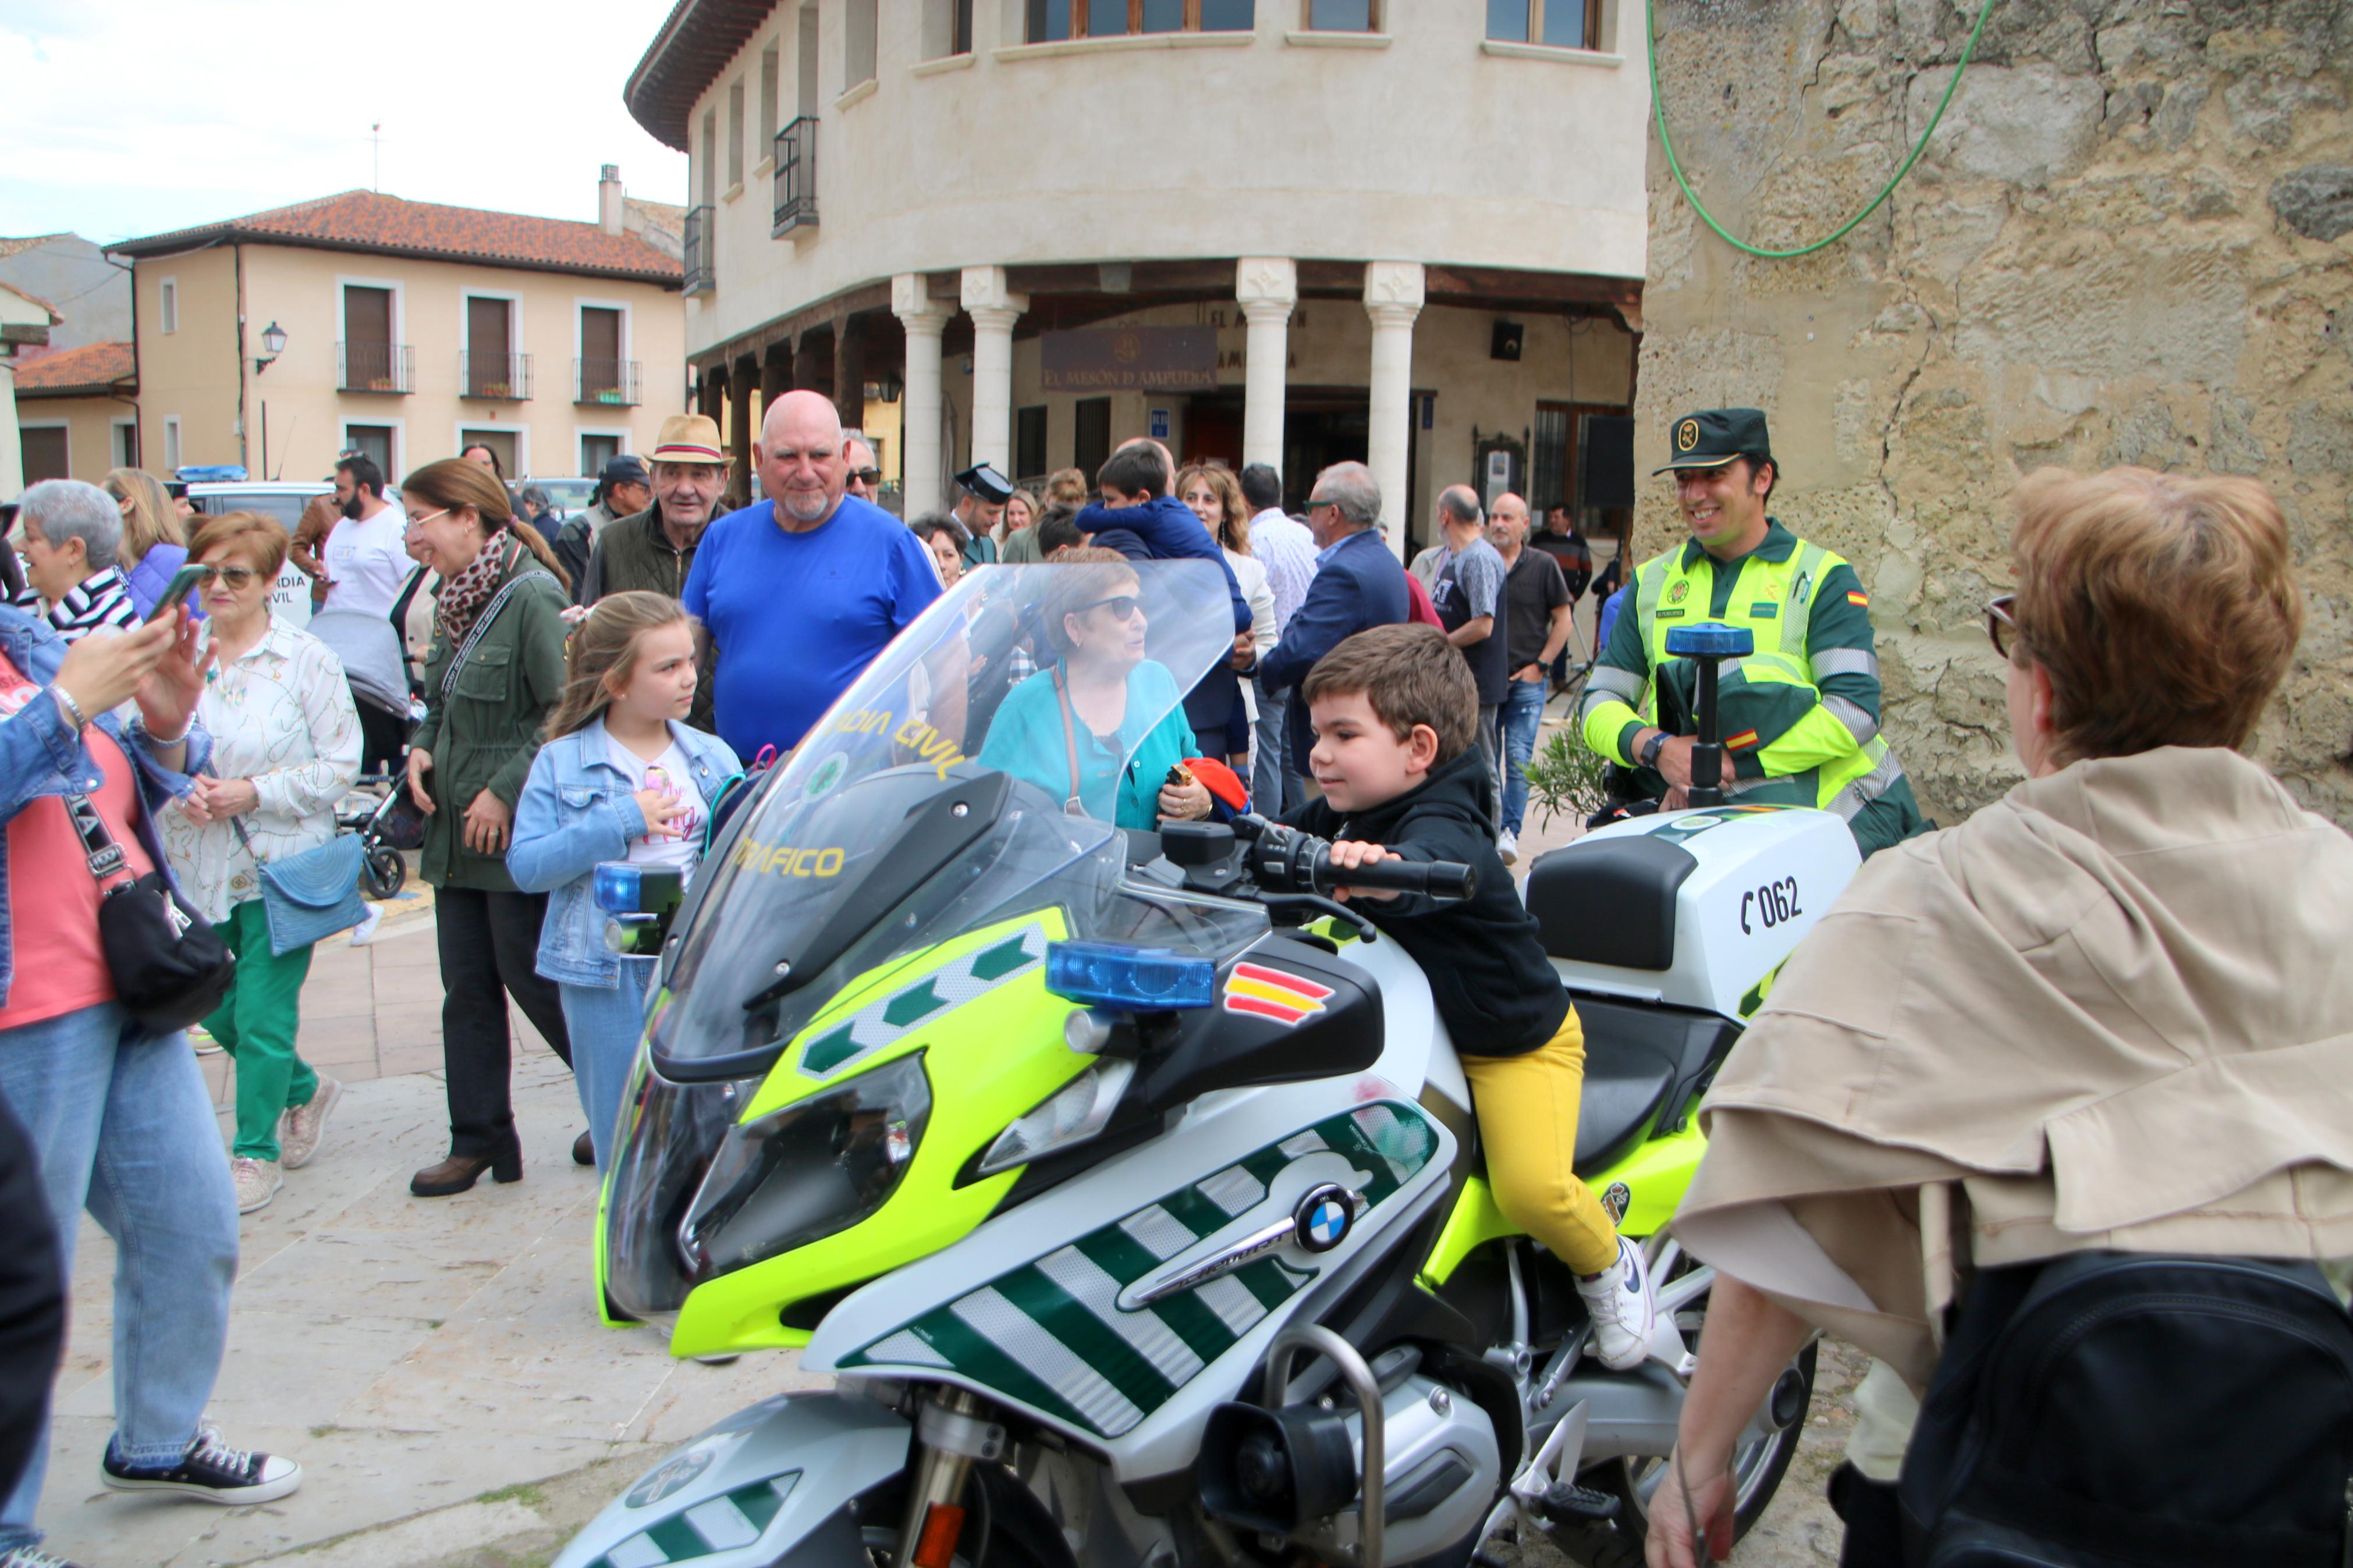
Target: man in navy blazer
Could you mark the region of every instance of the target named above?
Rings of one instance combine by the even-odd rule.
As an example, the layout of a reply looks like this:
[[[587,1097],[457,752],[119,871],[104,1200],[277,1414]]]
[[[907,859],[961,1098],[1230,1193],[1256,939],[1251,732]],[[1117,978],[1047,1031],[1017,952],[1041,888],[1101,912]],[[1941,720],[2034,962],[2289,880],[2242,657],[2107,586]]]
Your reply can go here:
[[[1321,549],[1309,590],[1277,646],[1260,661],[1262,683],[1274,689],[1293,689],[1321,658],[1347,637],[1374,626],[1405,623],[1410,608],[1404,570],[1377,531],[1382,505],[1378,485],[1362,463],[1343,462],[1319,472],[1308,503],[1308,521]],[[1285,727],[1287,793],[1306,772],[1314,737],[1305,703],[1294,701],[1288,706]],[[1296,798],[1280,802],[1253,802],[1269,817],[1301,802]]]

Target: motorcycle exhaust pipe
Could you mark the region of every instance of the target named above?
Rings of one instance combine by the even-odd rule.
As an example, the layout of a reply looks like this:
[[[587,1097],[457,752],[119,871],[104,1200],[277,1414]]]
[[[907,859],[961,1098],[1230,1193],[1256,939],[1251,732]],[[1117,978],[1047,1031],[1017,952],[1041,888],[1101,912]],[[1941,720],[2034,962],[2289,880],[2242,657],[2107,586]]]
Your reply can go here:
[[[1321,1325],[1306,1325],[1285,1331],[1271,1345],[1260,1404],[1227,1403],[1213,1409],[1205,1426],[1198,1470],[1201,1502],[1210,1515],[1261,1533],[1293,1537],[1359,1499],[1360,1535],[1356,1568],[1383,1568],[1385,1412],[1381,1392],[1366,1363],[1346,1341]],[[1311,1405],[1285,1406],[1293,1357],[1301,1349],[1312,1349],[1332,1361],[1354,1394],[1361,1412],[1362,1453],[1356,1456],[1345,1418]]]

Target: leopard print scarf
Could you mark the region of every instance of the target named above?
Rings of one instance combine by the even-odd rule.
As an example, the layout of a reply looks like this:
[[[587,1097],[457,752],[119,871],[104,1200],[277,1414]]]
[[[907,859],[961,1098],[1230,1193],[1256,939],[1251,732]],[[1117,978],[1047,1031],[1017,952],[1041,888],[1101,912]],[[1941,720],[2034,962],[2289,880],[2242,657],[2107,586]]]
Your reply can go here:
[[[438,596],[437,637],[446,646],[453,647],[463,640],[522,546],[502,531],[489,539],[474,562],[442,584]]]

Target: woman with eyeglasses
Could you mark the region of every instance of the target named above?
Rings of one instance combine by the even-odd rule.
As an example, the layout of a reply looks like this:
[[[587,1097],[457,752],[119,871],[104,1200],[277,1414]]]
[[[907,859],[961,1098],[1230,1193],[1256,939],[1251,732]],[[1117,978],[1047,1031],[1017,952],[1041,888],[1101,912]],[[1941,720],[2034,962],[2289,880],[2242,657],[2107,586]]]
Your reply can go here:
[[[404,479],[401,498],[423,562],[440,575],[434,635],[426,674],[427,710],[408,752],[406,785],[426,819],[420,871],[435,889],[438,959],[444,989],[443,1037],[451,1133],[448,1157],[413,1174],[409,1190],[423,1198],[469,1191],[486,1171],[501,1183],[521,1180],[522,1162],[511,1097],[510,996],[568,1066],[571,1048],[555,984],[536,973],[536,956],[548,899],[519,890],[505,864],[516,807],[539,746],[543,726],[565,689],[568,586],[543,540],[512,516],[506,491],[486,468],[456,458],[426,465]],[[573,1149],[577,1163],[593,1163],[591,1141],[584,1132]]]
[[[1193,753],[1193,737],[1171,672],[1145,655],[1148,618],[1135,570],[1114,550],[1083,548],[1061,555],[1062,570],[1038,618],[1055,664],[1019,683],[998,708],[977,761],[1036,784],[1073,812],[1130,829],[1153,829],[1165,820],[1206,818],[1212,809],[1208,790],[1198,781],[1170,783],[1171,769]],[[1139,733],[1136,723],[1156,714],[1158,721]]]
[[[2287,523],[2259,481],[2124,468],[2087,477],[2045,468],[2021,485],[2009,558],[2016,589],[1989,606],[2020,784],[1957,827],[1905,840],[1872,858],[1791,955],[1702,1106],[1708,1151],[1673,1224],[1683,1247],[1718,1271],[1672,1463],[1646,1510],[1651,1568],[1689,1568],[1706,1558],[1693,1535],[1725,1540],[1736,1505],[1729,1458],[1781,1371],[1818,1329],[1831,1331],[1879,1358],[1855,1397],[1862,1418],[1831,1491],[1851,1565],[1911,1561],[1901,1509],[1936,1493],[1940,1473],[1902,1471],[1926,1388],[1981,1327],[1969,1307],[2024,1285],[2023,1270],[2090,1250],[2327,1260],[2353,1239],[2353,1183],[2346,1175],[2344,1086],[2353,1070],[2353,841],[2244,753],[2295,658],[2305,615]],[[2197,1516],[2211,1493],[2183,1496],[2181,1554],[2133,1562],[2335,1561],[2335,1530],[2318,1555],[2245,1551],[2255,1516]],[[2063,1507],[2104,1531],[2114,1509],[2042,1474],[2036,1518]],[[1931,1430],[1970,1405],[1966,1387],[1926,1409]],[[2203,1406],[2182,1421],[2221,1432],[2234,1412]],[[2342,1394],[2315,1383],[2298,1394],[2318,1411]],[[2276,1389],[2248,1385],[2240,1410],[2260,1412]]]
[[[237,1063],[237,1123],[229,1165],[240,1213],[267,1205],[281,1184],[281,1170],[301,1168],[314,1156],[341,1086],[301,1061],[297,1049],[300,995],[311,964],[311,946],[272,953],[259,867],[326,844],[337,832],[332,808],[357,776],[363,747],[358,716],[343,666],[325,642],[271,616],[269,598],[289,546],[285,528],[259,513],[241,511],[204,519],[188,549],[207,576],[199,590],[212,659],[196,712],[214,741],[213,759],[184,799],[160,815],[164,852],[187,900],[238,956],[233,987],[204,1026]]]

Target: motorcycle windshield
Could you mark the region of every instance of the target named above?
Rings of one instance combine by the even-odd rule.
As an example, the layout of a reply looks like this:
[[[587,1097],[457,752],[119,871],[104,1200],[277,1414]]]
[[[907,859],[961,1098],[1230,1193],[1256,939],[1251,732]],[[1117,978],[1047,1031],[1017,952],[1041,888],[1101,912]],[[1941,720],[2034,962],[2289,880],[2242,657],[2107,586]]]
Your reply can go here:
[[[1048,902],[1073,909],[1074,925],[1129,926],[1107,906],[1126,864],[1119,827],[1150,828],[1168,763],[1196,752],[1182,698],[1231,652],[1235,635],[1226,574],[1213,562],[1165,561],[987,566],[971,573],[900,635],[727,825],[697,876],[663,979],[669,996],[649,1035],[652,1066],[672,1079],[710,1082],[761,1072],[841,986],[897,957]]]

